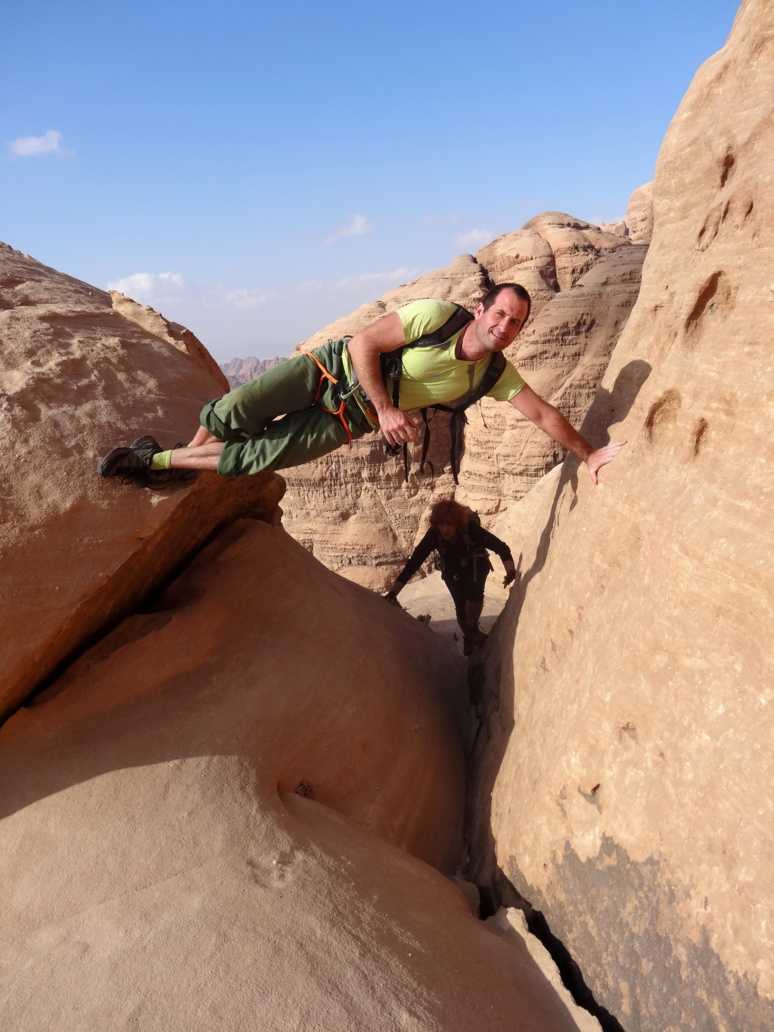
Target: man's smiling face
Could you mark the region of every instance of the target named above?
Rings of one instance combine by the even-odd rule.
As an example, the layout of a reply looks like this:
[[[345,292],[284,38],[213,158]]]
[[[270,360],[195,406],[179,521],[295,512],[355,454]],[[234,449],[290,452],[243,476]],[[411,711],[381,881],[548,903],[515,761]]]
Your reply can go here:
[[[516,337],[526,320],[529,310],[528,302],[519,297],[511,289],[504,289],[497,296],[489,308],[485,309],[482,303],[478,304],[474,314],[475,322],[474,326],[475,340],[479,347],[488,352],[499,352],[508,347]]]

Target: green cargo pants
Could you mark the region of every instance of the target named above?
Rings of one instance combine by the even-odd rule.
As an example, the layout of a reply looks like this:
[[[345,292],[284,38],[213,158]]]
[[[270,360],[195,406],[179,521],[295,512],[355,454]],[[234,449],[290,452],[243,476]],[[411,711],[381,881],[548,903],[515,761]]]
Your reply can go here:
[[[207,404],[201,412],[201,423],[212,435],[225,442],[218,464],[218,473],[231,478],[263,471],[289,468],[318,458],[338,448],[349,440],[341,418],[325,409],[337,411],[340,406],[339,389],[346,389],[346,379],[341,356],[346,343],[341,340],[323,345],[312,352],[331,375],[338,381],[338,386],[325,378],[317,364],[307,355],[295,357],[268,370],[252,381]],[[357,403],[352,399],[347,402],[343,413],[354,440],[373,430]]]

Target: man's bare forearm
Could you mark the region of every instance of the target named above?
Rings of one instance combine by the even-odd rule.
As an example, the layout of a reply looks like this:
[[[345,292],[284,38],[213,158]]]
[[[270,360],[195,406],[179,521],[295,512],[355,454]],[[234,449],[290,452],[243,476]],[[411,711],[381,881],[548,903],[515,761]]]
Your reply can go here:
[[[560,411],[554,407],[546,403],[544,411],[533,422],[537,426],[557,443],[577,456],[581,461],[586,462],[594,449],[573,427]]]

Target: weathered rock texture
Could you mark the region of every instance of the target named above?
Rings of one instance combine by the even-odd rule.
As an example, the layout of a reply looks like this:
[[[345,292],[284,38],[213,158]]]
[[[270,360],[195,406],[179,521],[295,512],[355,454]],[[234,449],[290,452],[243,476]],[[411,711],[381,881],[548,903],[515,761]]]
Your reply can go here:
[[[266,359],[258,359],[253,357],[233,359],[229,362],[219,366],[225,376],[231,389],[248,382],[268,370],[288,360],[283,357],[277,357]]]
[[[247,520],[224,531],[150,609],[129,619],[78,660],[31,708],[20,710],[0,731],[2,802],[0,876],[5,902],[0,943],[0,1011],[3,1027],[18,1031],[144,1028],[147,1032],[316,1029],[334,1032],[515,1030],[569,1032],[578,1027],[568,1007],[503,921],[487,928],[472,913],[463,893],[430,865],[452,873],[461,848],[466,690],[462,668],[422,625],[324,569],[280,528]]]
[[[288,489],[283,505],[285,526],[326,564],[359,583],[378,589],[392,579],[423,531],[422,515],[436,498],[454,495],[477,510],[487,525],[564,457],[555,444],[509,407],[485,400],[470,411],[458,490],[448,470],[449,445],[446,419],[442,413],[433,417],[430,455],[435,476],[416,477],[421,446],[411,449],[411,478],[404,484],[402,459],[385,459],[383,439],[377,433],[317,462],[285,473]],[[518,280],[534,298],[531,320],[508,355],[536,391],[560,407],[577,426],[584,416],[636,297],[646,247],[559,212],[547,212],[532,219],[521,229],[493,240],[474,256],[462,255],[450,266],[401,287],[319,332],[303,348],[353,333],[413,299],[428,297],[448,298],[472,309],[492,283]]]
[[[210,475],[162,494],[138,490],[94,476],[98,458],[112,448],[149,431],[170,446],[193,435],[203,401],[223,393],[226,382],[214,362],[192,333],[117,293],[111,295],[47,267],[0,244],[0,415],[4,444],[0,465],[0,718],[12,710],[78,646],[130,610],[219,525],[244,513],[274,519],[284,483],[272,474],[234,484]]]
[[[671,126],[658,162],[654,188],[654,233],[637,302],[585,424],[590,435],[610,433],[631,443],[594,488],[572,459],[566,462],[521,557],[522,580],[491,640],[485,685],[493,704],[479,744],[482,768],[474,803],[478,857],[494,856],[502,888],[507,881],[542,912],[579,964],[592,991],[629,1032],[723,1029],[761,1032],[774,1028],[774,759],[774,674],[769,629],[774,621],[772,439],[769,427],[774,419],[773,304],[774,6],[759,0],[743,3],[727,46],[700,69]],[[481,862],[478,879],[497,876]]]

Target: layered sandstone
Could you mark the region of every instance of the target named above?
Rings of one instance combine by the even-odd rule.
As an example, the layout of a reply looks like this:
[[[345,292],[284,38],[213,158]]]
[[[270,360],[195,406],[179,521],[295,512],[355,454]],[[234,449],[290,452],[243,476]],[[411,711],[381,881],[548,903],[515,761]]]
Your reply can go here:
[[[128,612],[219,525],[243,513],[273,520],[284,484],[271,474],[235,485],[210,475],[161,493],[139,490],[95,476],[98,459],[114,446],[129,443],[140,434],[151,433],[169,446],[194,434],[202,401],[223,393],[226,383],[215,363],[192,333],[117,293],[111,295],[47,267],[5,245],[0,247],[0,402],[5,445],[0,460],[0,626],[0,717],[5,716],[90,637]]]
[[[496,880],[506,897],[515,890],[538,908],[571,953],[596,997],[629,1032],[676,1032],[722,1028],[761,1032],[774,1026],[774,808],[773,797],[774,673],[767,631],[774,618],[772,443],[768,428],[774,417],[774,380],[768,354],[774,333],[771,164],[774,153],[774,8],[760,0],[744,2],[726,47],[702,66],[671,126],[658,161],[654,189],[654,230],[640,294],[585,423],[585,432],[630,441],[596,489],[569,459],[540,511],[520,561],[522,577],[490,642],[484,687],[491,704],[480,747],[481,771],[472,805],[478,837],[479,877]]]
[[[219,365],[221,370],[227,379],[229,388],[233,389],[254,379],[269,369],[288,360],[282,357],[277,357],[266,359],[259,359],[252,357],[233,359],[227,363]]]
[[[432,501],[454,495],[480,512],[486,525],[526,492],[549,469],[562,459],[562,450],[509,407],[485,400],[470,411],[458,489],[448,468],[449,445],[446,416],[433,416],[429,473],[419,477],[420,444],[410,449],[410,476],[406,483],[402,459],[385,459],[382,435],[374,434],[333,455],[284,474],[288,488],[283,504],[285,527],[325,564],[359,583],[379,589],[393,578],[425,528],[422,519]],[[400,287],[317,333],[303,348],[353,333],[411,300],[426,297],[449,299],[472,309],[492,283],[518,281],[528,288],[533,298],[532,317],[508,355],[523,372],[527,382],[578,424],[584,415],[636,297],[646,247],[564,214],[549,211],[530,220],[522,229],[500,236],[473,256],[460,256],[452,265]]]

